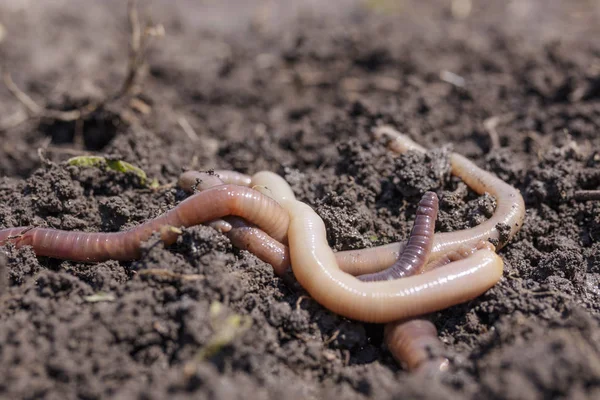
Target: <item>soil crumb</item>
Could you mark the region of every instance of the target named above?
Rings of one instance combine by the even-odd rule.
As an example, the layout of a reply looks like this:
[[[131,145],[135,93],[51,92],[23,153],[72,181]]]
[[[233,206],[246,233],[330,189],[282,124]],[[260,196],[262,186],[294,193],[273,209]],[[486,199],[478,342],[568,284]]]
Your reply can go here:
[[[477,225],[492,214],[495,204],[491,196],[477,196],[449,173],[448,153],[456,150],[521,190],[526,201],[527,217],[520,233],[500,252],[506,266],[502,281],[476,300],[431,315],[450,354],[452,369],[436,381],[409,374],[396,364],[383,344],[382,326],[359,323],[334,315],[314,302],[290,276],[283,280],[252,254],[235,249],[228,239],[205,225],[186,229],[175,244],[166,248],[154,238],[146,243],[141,260],[93,265],[36,257],[30,248],[0,247],[0,398],[61,399],[139,398],[286,399],[326,398],[369,399],[600,399],[600,202],[573,200],[575,190],[600,190],[600,8],[596,2],[523,0],[513,2],[437,1],[283,1],[241,0],[214,2],[150,0],[140,3],[140,18],[163,24],[166,34],[148,49],[146,74],[139,91],[76,122],[24,117],[22,105],[6,87],[0,87],[0,192],[0,228],[29,225],[88,231],[119,232],[175,207],[187,194],[171,185],[183,169],[233,169],[250,174],[265,169],[284,175],[300,199],[312,205],[326,223],[330,244],[336,251],[373,246],[407,238],[421,193],[433,189],[441,198],[436,230],[448,232]],[[0,59],[17,86],[37,103],[62,111],[100,100],[118,89],[127,67],[128,17],[123,0],[81,3],[76,0],[41,2],[6,0],[0,3]],[[431,150],[426,154],[393,155],[371,135],[374,127],[389,123]],[[67,160],[88,154],[124,161],[142,169],[147,177],[112,169],[71,165]]]

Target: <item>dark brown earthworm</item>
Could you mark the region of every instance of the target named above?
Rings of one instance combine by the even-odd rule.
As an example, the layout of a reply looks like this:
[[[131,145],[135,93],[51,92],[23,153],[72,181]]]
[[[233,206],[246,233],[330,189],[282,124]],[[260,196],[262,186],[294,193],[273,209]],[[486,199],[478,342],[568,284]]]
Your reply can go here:
[[[288,213],[273,200],[252,189],[234,185],[221,185],[189,197],[173,209],[154,219],[126,231],[109,233],[72,232],[46,228],[19,227],[0,230],[0,246],[11,242],[18,247],[32,246],[37,255],[77,261],[94,262],[111,259],[120,260],[130,260],[140,257],[140,245],[154,233],[159,232],[163,241],[168,244],[172,243],[177,239],[178,231],[171,228],[187,227],[203,223],[229,215],[239,216],[260,227],[268,234],[276,240],[284,242],[287,240],[287,229],[289,222]]]
[[[432,245],[435,226],[435,222],[439,208],[437,195],[433,192],[426,192],[423,196],[419,203],[414,224],[407,243],[397,261],[389,268],[379,272],[357,276],[359,280],[369,282],[398,279],[415,274],[424,267],[428,259]]]

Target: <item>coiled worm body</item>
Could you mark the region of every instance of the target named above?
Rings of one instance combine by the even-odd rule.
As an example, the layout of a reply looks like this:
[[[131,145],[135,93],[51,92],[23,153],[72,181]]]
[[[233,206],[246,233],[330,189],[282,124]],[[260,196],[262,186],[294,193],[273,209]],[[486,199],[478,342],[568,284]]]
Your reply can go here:
[[[263,173],[253,182],[269,188],[274,197],[290,213],[290,224],[288,232],[289,247],[292,269],[296,278],[303,288],[319,303],[331,311],[349,318],[367,322],[388,322],[421,315],[446,308],[478,296],[496,283],[501,278],[503,262],[494,252],[483,249],[464,259],[425,273],[393,281],[375,282],[363,282],[348,274],[340,269],[334,253],[327,244],[325,227],[323,221],[309,206],[286,195],[275,197],[281,193],[291,193],[289,187],[281,177],[270,173]]]
[[[289,268],[289,252],[288,247],[271,237],[266,232],[238,217],[224,217],[224,219],[211,222],[211,226],[215,229],[226,235],[234,246],[252,253],[260,259],[270,264],[277,275],[283,275]],[[236,173],[232,171],[220,171],[220,177],[216,176],[217,171],[213,174],[195,171],[186,171],[179,176],[178,185],[187,192],[202,191],[225,183],[222,178],[228,179],[227,184],[233,181],[242,182],[244,186],[250,186],[251,178],[246,175]],[[266,194],[270,194],[266,189],[262,188]]]
[[[452,173],[464,180],[467,185],[480,194],[488,192],[496,199],[497,206],[492,217],[476,227],[453,232],[435,233],[430,258],[431,262],[461,248],[472,248],[482,241],[497,240],[499,249],[516,234],[523,222],[525,211],[523,199],[519,191],[486,171],[481,169],[464,157],[457,154],[451,154]],[[352,275],[361,275],[375,273],[387,268],[396,262],[402,253],[406,244],[402,242],[396,242],[385,245],[369,248],[336,252],[335,256],[340,269]],[[276,197],[295,198],[289,186],[280,184],[283,178],[277,176],[274,181],[269,181],[270,172],[262,172],[253,176],[252,184],[269,189],[262,191],[267,195]],[[396,152],[415,151],[425,151],[423,147],[419,146],[407,137],[388,127],[384,127],[377,130],[377,135],[391,137],[390,148]],[[285,254],[285,249],[277,243],[270,243],[269,248],[277,248],[277,253],[274,257],[281,266],[286,262],[279,260],[279,254]],[[501,237],[499,227],[508,227],[506,235]],[[269,253],[264,253],[263,260],[269,263]],[[284,196],[278,196],[277,191],[285,190]],[[261,235],[262,240],[270,240],[267,236]]]
[[[481,241],[492,240],[498,241],[496,246],[499,250],[515,235],[522,226],[525,214],[525,207],[523,199],[519,191],[490,173],[482,169],[466,158],[456,153],[451,153],[450,160],[452,174],[460,178],[473,190],[479,194],[489,193],[496,199],[496,208],[492,217],[475,227],[453,232],[435,234],[431,254],[432,261],[449,252],[454,251],[462,247],[472,247]],[[399,242],[386,245],[365,249],[340,252],[337,258],[345,271],[353,275],[359,275],[378,271],[392,264],[399,256],[405,244]],[[389,148],[398,153],[410,151],[425,152],[426,150],[401,133],[388,126],[377,128],[375,132],[376,137],[385,137],[390,138]],[[506,227],[506,235],[501,235],[500,230]]]

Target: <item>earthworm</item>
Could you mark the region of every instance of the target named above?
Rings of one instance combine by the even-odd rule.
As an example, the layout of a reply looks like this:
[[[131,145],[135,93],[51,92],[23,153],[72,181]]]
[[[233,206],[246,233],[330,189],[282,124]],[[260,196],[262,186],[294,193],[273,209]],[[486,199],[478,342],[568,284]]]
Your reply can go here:
[[[194,189],[201,191],[223,184],[229,184],[249,187],[251,182],[251,176],[230,170],[215,170],[212,172],[205,172],[190,170],[182,173],[178,179],[178,186],[188,192],[194,192]]]
[[[11,243],[18,247],[27,245],[32,246],[37,255],[77,261],[94,262],[111,259],[120,260],[130,260],[140,257],[140,245],[156,232],[160,232],[162,240],[168,245],[176,241],[179,231],[171,228],[186,227],[206,222],[229,215],[239,216],[259,226],[268,234],[276,240],[285,242],[289,220],[288,214],[273,200],[252,189],[235,185],[220,185],[189,197],[171,210],[158,217],[126,231],[106,233],[72,232],[48,228],[20,227],[0,230],[0,245]]]
[[[386,325],[384,331],[384,340],[389,350],[397,361],[404,365],[411,371],[431,376],[445,371],[449,368],[450,362],[444,355],[444,344],[440,341],[435,325],[428,320],[419,318],[391,322]],[[431,270],[468,257],[478,251],[484,249],[495,252],[495,247],[487,241],[481,241],[475,246],[463,246],[444,255],[435,261],[427,264],[426,270]]]
[[[289,251],[288,247],[275,240],[262,230],[250,225],[241,218],[233,217],[227,217],[227,222],[231,223],[232,229],[226,233],[232,244],[238,248],[246,250],[252,253],[260,259],[270,264],[273,268],[276,275],[281,276],[290,268],[289,259]]]
[[[390,352],[399,363],[403,364],[411,371],[428,375],[433,375],[447,370],[450,364],[449,360],[443,356],[444,352],[444,345],[439,339],[437,329],[433,323],[425,319],[411,319],[392,322],[386,325],[384,329],[384,340]]]
[[[405,364],[409,370],[430,375],[445,371],[449,366],[449,360],[443,356],[444,348],[443,343],[439,340],[436,327],[429,320],[417,319],[398,321],[387,324],[384,331],[384,338],[389,350],[398,361]],[[386,270],[371,275],[357,277],[361,280],[377,281],[401,278],[416,274],[425,264],[430,251],[438,205],[436,194],[428,191],[420,202],[411,236],[405,249],[412,252],[405,252],[393,266]],[[259,184],[270,189],[276,200],[280,201],[289,201],[294,199],[293,194],[286,189],[290,188],[281,177],[269,172],[264,172],[253,176],[253,184]],[[441,257],[436,266],[458,260],[472,254],[465,250],[445,258]],[[478,249],[489,247],[482,243]],[[406,258],[405,254],[415,256]]]
[[[423,266],[430,250],[438,207],[438,200],[436,194],[432,192],[427,192],[420,201],[415,220],[408,244],[404,249],[400,258],[388,269],[372,274],[360,276],[361,280],[367,281],[390,280],[400,278],[411,274]],[[258,228],[249,225],[239,218],[235,219],[233,224],[231,218],[225,218],[224,224],[230,224],[231,230],[221,229],[229,238],[234,246],[251,252],[260,259],[272,265],[277,275],[282,275],[289,267],[289,249]],[[224,183],[221,179],[209,173],[194,171],[186,171],[179,177],[178,184],[184,191],[204,190]],[[258,190],[262,190],[267,195],[273,195],[269,188],[273,185],[275,189],[290,187],[277,175],[267,171],[257,173],[253,178],[252,182]],[[272,180],[278,180],[277,184],[268,186],[257,184],[263,175]],[[277,197],[294,198],[292,191],[283,194],[279,193]]]
[[[384,323],[426,314],[458,304],[478,296],[495,284],[502,276],[503,262],[493,251],[482,249],[464,259],[425,273],[393,281],[373,282],[363,282],[341,270],[338,264],[334,253],[328,245],[324,223],[311,207],[281,193],[291,193],[291,189],[283,179],[274,174],[264,173],[257,177],[253,176],[253,184],[258,184],[268,187],[276,200],[289,212],[290,218],[288,237],[290,256],[293,273],[300,284],[318,303],[331,311],[343,316],[360,321]]]
[[[270,264],[273,268],[275,273],[280,276],[284,274],[289,268],[289,251],[287,247],[274,239],[262,230],[249,224],[241,218],[235,217],[224,217],[224,219],[212,222],[217,226],[212,226],[226,235],[234,246],[251,252],[260,259]],[[246,175],[247,179],[239,179],[240,174],[230,171],[220,171],[220,177],[209,173],[194,171],[187,171],[179,176],[178,185],[185,191],[190,192],[206,190],[212,187],[224,184],[223,178],[228,179],[228,183],[233,182],[229,179],[232,175],[239,182],[243,182],[244,186],[250,185],[250,177]],[[226,225],[230,229],[223,229]],[[221,226],[217,225],[220,221]]]
[[[379,272],[359,276],[358,279],[371,282],[376,281],[399,279],[413,274],[420,270],[426,263],[429,257],[432,245],[437,214],[439,205],[437,195],[433,192],[426,192],[423,196],[419,203],[414,224],[407,243],[397,261],[390,267]]]
[[[451,169],[452,174],[460,178],[473,190],[479,194],[488,193],[494,197],[497,203],[493,216],[489,219],[475,227],[454,232],[440,233],[435,234],[430,258],[434,260],[445,254],[464,246],[468,248],[472,247],[482,240],[492,240],[497,241],[497,249],[503,247],[518,231],[521,227],[524,219],[525,209],[523,198],[518,190],[490,173],[480,168],[466,158],[453,152],[450,157]],[[353,275],[359,275],[378,271],[390,265],[398,258],[404,247],[403,243],[398,242],[366,249],[339,252],[337,256],[339,263],[343,266],[343,270]],[[375,134],[378,138],[385,136],[392,139],[388,147],[399,154],[409,151],[425,152],[425,148],[417,144],[409,138],[390,127],[385,126],[376,129]],[[507,233],[499,232],[506,227]]]
[[[498,248],[512,238],[522,223],[524,216],[524,205],[522,197],[516,189],[483,170],[461,156],[453,155],[453,173],[462,178],[475,190],[480,193],[487,191],[496,198],[497,206],[492,218],[473,228],[452,232],[435,234],[430,258],[432,263],[441,258],[440,263],[448,259],[443,257],[461,249],[471,249],[477,246],[479,242],[500,238],[498,226],[502,224],[512,227],[507,236],[498,242]],[[404,242],[396,242],[385,245],[357,250],[339,251],[334,254],[341,270],[355,276],[364,274],[375,273],[387,268],[398,260],[405,246]],[[269,189],[262,192],[277,199],[276,191],[284,189],[286,198],[295,198],[292,191],[282,178],[270,172],[265,171],[252,176],[252,185]],[[290,263],[280,259],[280,255],[285,254],[286,247],[277,243],[264,234],[257,234],[255,237],[262,242],[270,241],[268,248],[276,249],[277,253],[271,258],[281,265]],[[423,148],[396,132],[395,151],[422,151]],[[267,262],[271,263],[268,252],[260,258]],[[389,134],[389,127],[383,132]],[[430,269],[429,264],[425,268]]]

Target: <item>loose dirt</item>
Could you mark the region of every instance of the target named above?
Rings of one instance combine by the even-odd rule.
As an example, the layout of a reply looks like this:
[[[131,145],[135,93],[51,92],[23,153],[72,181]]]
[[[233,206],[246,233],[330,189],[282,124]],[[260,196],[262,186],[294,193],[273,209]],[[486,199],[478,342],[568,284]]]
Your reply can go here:
[[[433,189],[442,197],[437,232],[472,227],[491,215],[495,202],[488,196],[477,196],[449,174],[448,151],[463,153],[521,190],[528,206],[525,226],[500,253],[505,261],[504,279],[480,298],[433,315],[454,366],[437,381],[408,374],[397,365],[382,344],[382,326],[362,324],[332,314],[311,300],[293,278],[279,279],[268,266],[207,226],[190,227],[169,249],[151,239],[140,261],[91,265],[35,257],[31,249],[0,248],[0,398],[200,398],[493,399],[600,398],[600,201],[573,201],[573,190],[600,189],[600,8],[590,1],[548,2],[543,1],[487,2],[449,1],[341,1],[335,6],[317,2],[254,1],[208,2],[155,0],[141,3],[141,13],[164,25],[167,35],[152,45],[139,102],[118,101],[87,117],[82,124],[33,119],[0,133],[0,228],[27,225],[90,231],[119,231],[161,214],[186,196],[182,191],[167,186],[151,189],[134,174],[66,165],[67,158],[91,153],[124,160],[141,168],[161,185],[172,183],[184,168],[230,168],[249,173],[267,169],[284,175],[300,199],[312,205],[325,221],[331,246],[336,250],[364,248],[406,238],[421,193]],[[84,8],[77,0],[50,2],[8,0],[0,3],[0,62],[19,87],[41,105],[64,110],[101,98],[117,90],[126,72],[128,34],[126,8],[123,1],[88,2]],[[395,156],[371,136],[373,126],[391,124],[432,150],[428,154]],[[21,105],[4,87],[0,88],[0,122],[18,115]],[[223,347],[213,344],[230,333]]]

